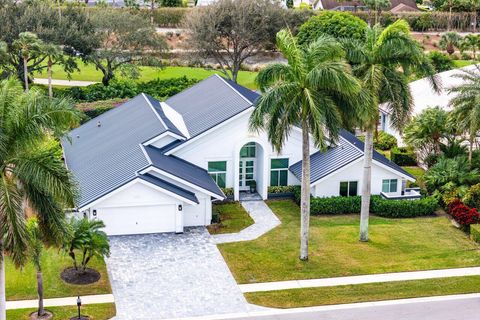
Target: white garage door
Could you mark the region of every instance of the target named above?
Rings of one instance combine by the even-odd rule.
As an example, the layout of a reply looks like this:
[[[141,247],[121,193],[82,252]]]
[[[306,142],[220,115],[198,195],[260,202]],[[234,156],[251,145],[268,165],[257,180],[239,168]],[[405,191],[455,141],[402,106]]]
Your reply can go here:
[[[118,235],[135,234],[150,233],[171,232],[175,232],[175,205],[166,205],[144,206],[120,207],[97,208],[97,218],[103,221],[106,226],[104,230],[108,235]]]

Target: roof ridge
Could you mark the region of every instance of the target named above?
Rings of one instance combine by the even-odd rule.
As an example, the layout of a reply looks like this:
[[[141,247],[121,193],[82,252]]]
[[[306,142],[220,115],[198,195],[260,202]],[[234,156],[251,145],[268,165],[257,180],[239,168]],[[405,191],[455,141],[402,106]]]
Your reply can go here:
[[[215,73],[214,75],[218,77],[220,79],[232,90],[238,95],[244,99],[246,101],[251,104],[253,104],[253,102],[248,99],[243,95],[236,89],[230,84],[226,81],[226,79],[219,75]]]
[[[142,92],[141,94],[147,102],[147,103],[151,109],[157,117],[161,123],[167,131],[169,130],[168,126],[166,124],[158,113],[153,106],[151,102],[147,96],[148,95]],[[158,102],[157,100],[152,97],[152,99],[153,99]]]

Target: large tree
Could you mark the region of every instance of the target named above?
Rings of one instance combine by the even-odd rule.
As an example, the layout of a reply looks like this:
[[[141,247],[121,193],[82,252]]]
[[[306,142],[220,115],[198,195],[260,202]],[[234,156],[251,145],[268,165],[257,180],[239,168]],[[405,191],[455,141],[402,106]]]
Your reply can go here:
[[[24,85],[26,91],[30,90],[29,89],[28,68],[28,60],[41,54],[41,49],[44,43],[39,39],[38,39],[37,35],[29,32],[24,32],[19,35],[19,38],[14,41],[12,51],[13,49],[14,53],[21,57],[23,63]]]
[[[188,43],[195,56],[206,59],[213,58],[220,66],[225,76],[236,82],[239,70],[244,62],[249,58],[257,54],[268,46],[273,44],[276,33],[285,25],[282,18],[284,11],[278,1],[266,0],[219,0],[210,5],[193,9],[186,18],[185,27],[188,33]]]
[[[133,78],[138,77],[138,64],[160,65],[161,54],[167,49],[164,38],[157,33],[154,27],[149,24],[147,20],[142,16],[133,14],[127,11],[111,9],[105,9],[92,12],[91,17],[94,27],[94,36],[100,44],[100,47],[86,56],[86,60],[94,64],[96,68],[103,73],[102,84],[107,85],[115,76],[115,72],[120,71],[124,74]]]
[[[277,46],[287,60],[288,64],[274,63],[261,70],[256,79],[257,83],[262,95],[258,100],[250,121],[251,129],[256,130],[264,129],[276,150],[280,151],[294,127],[299,126],[302,132],[302,160],[301,201],[300,260],[308,260],[308,242],[310,207],[310,147],[311,139],[318,148],[323,149],[327,146],[327,140],[335,142],[338,138],[339,130],[348,122],[355,121],[355,117],[361,109],[362,101],[361,87],[358,81],[351,73],[350,67],[343,58],[345,54],[340,44],[329,36],[321,36],[308,46],[300,46],[289,30],[282,30],[277,35]]]
[[[53,138],[61,136],[78,121],[77,113],[67,100],[50,99],[34,88],[24,93],[21,84],[11,79],[0,82],[0,195],[0,320],[6,320],[5,303],[5,280],[4,251],[12,259],[16,266],[21,266],[26,262],[29,244],[26,226],[26,214],[25,210],[28,206],[37,217],[43,240],[55,244],[64,239],[68,231],[64,215],[64,208],[73,208],[76,196],[76,188],[70,173],[65,167],[61,157],[56,156],[59,147]]]
[[[347,53],[347,58],[353,66],[354,74],[362,81],[364,88],[370,92],[373,98],[371,110],[375,110],[370,115],[368,120],[362,125],[366,132],[365,137],[364,164],[362,183],[362,199],[360,233],[360,241],[368,241],[368,229],[371,189],[371,171],[373,151],[373,135],[378,122],[379,113],[377,108],[378,104],[385,104],[384,108],[388,110],[392,117],[392,124],[401,132],[410,117],[413,105],[410,89],[408,83],[411,72],[418,71],[423,74],[434,75],[434,69],[418,43],[411,37],[409,26],[404,20],[399,20],[384,29],[378,25],[367,28],[364,42],[353,39],[343,39],[344,47]]]

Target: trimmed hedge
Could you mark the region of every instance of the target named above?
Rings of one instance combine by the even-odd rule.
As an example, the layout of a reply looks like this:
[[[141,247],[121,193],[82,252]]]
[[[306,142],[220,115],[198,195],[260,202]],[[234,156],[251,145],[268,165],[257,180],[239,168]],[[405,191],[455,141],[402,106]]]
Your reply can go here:
[[[269,186],[268,189],[268,193],[273,193],[271,194],[278,193],[294,193],[297,187],[298,186],[293,185],[289,185],[287,186]]]
[[[480,243],[480,224],[472,224],[474,225],[470,225],[470,236],[471,240],[475,241],[476,242]]]
[[[391,150],[391,160],[395,163],[400,166],[416,166],[417,162],[415,154],[411,151],[410,151],[406,148],[400,148],[396,147]]]

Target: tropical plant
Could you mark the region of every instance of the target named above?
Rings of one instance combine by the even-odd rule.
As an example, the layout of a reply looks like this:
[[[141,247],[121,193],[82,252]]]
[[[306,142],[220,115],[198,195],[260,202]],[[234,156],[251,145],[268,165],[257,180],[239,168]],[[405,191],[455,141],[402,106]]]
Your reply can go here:
[[[453,108],[451,115],[452,121],[458,129],[464,132],[469,136],[468,140],[470,145],[468,157],[470,164],[472,160],[473,151],[476,140],[477,134],[480,129],[480,71],[479,66],[474,69],[464,69],[461,74],[453,75],[462,80],[462,84],[449,89],[449,92],[456,94],[454,98],[451,99],[449,103]]]
[[[0,81],[0,151],[2,162],[0,173],[0,271],[4,266],[3,252],[7,253],[18,268],[25,264],[29,247],[26,226],[26,204],[36,214],[44,240],[57,244],[69,232],[64,219],[64,208],[73,208],[76,197],[75,184],[61,157],[53,156],[59,148],[58,143],[52,143],[52,136],[58,137],[64,134],[70,127],[78,122],[78,114],[73,108],[68,100],[50,99],[34,88],[24,94],[22,87],[17,81],[12,79]],[[0,319],[5,319],[4,303],[0,302]],[[4,292],[5,278],[0,276],[0,290]],[[5,295],[0,293],[0,299],[4,301]]]
[[[480,47],[480,37],[479,35],[471,34],[467,34],[462,40],[459,45],[461,50],[464,51],[469,50],[471,51],[473,56],[472,56],[475,61],[476,59],[476,54],[477,52]]]
[[[480,184],[475,184],[470,187],[470,188],[466,193],[462,200],[463,200],[466,205],[479,209],[480,207]]]
[[[370,113],[368,119],[362,124],[366,132],[365,138],[364,169],[362,181],[362,204],[360,230],[360,241],[368,241],[368,227],[371,191],[371,172],[373,149],[373,134],[378,122],[378,104],[384,104],[384,108],[391,114],[392,124],[400,133],[409,119],[413,106],[410,90],[408,83],[410,74],[415,71],[423,74],[432,75],[436,72],[418,43],[411,37],[409,26],[404,20],[398,20],[384,29],[377,25],[366,29],[364,41],[349,38],[341,40],[347,53],[347,58],[353,66],[353,72],[362,82],[365,89],[370,93],[373,98],[369,109]],[[432,85],[436,88],[436,83],[432,77]]]
[[[75,270],[82,272],[86,272],[88,264],[93,257],[108,257],[110,254],[110,248],[107,236],[105,232],[101,230],[106,225],[100,220],[90,220],[86,218],[76,219],[78,218],[73,218],[70,222],[71,229],[73,230],[70,237],[65,240],[64,248],[73,261],[73,266]],[[77,252],[80,252],[81,256],[79,262]]]
[[[13,46],[14,50],[18,52],[18,55],[22,57],[23,64],[24,86],[26,91],[30,90],[29,89],[28,64],[28,60],[32,57],[40,54],[43,43],[37,36],[37,35],[30,32],[24,32],[20,34],[18,39],[13,42]]]
[[[36,217],[32,217],[27,220],[26,228],[27,232],[28,244],[28,254],[36,270],[37,290],[38,298],[38,302],[37,317],[43,317],[46,313],[44,308],[43,295],[43,276],[42,272],[41,259],[44,245],[42,240],[43,236],[39,227],[38,221]]]
[[[54,97],[53,96],[52,79],[52,68],[55,63],[61,60],[63,60],[63,53],[60,47],[54,44],[50,43],[47,43],[42,46],[41,50],[42,54],[46,57],[47,61],[47,66],[48,88],[48,93],[50,98]]]
[[[391,7],[391,3],[390,0],[362,0],[363,4],[368,8],[368,17],[369,25],[379,24],[379,17],[381,17],[381,15],[382,11],[387,9]],[[372,24],[371,14],[372,16],[372,14],[372,10],[374,13],[374,20]]]
[[[447,55],[441,52],[437,51],[432,51],[428,53],[428,57],[430,60],[435,69],[438,73],[440,72],[447,71],[452,69],[456,66],[455,65],[452,59]]]
[[[258,73],[256,81],[262,95],[257,101],[255,108],[250,119],[251,130],[257,130],[265,129],[268,137],[275,149],[279,151],[295,126],[301,127],[302,135],[302,168],[301,191],[301,231],[300,260],[308,260],[308,244],[310,201],[310,139],[321,149],[326,147],[327,139],[337,141],[340,129],[345,125],[346,121],[354,121],[361,111],[366,102],[359,83],[351,73],[348,65],[344,60],[344,52],[340,44],[332,38],[326,35],[320,36],[317,40],[306,46],[300,46],[290,31],[282,30],[277,35],[277,46],[287,60],[288,64],[277,63],[269,65]]]
[[[439,47],[443,50],[444,50],[450,55],[451,55],[455,52],[455,48],[459,48],[462,38],[458,33],[454,32],[447,32],[442,35],[439,42]]]
[[[424,179],[427,190],[431,193],[436,190],[445,191],[450,191],[456,188],[463,187],[467,188],[471,185],[479,181],[480,175],[477,169],[472,169],[466,157],[461,156],[450,159],[444,157],[440,157],[435,165],[434,165],[424,174]]]

